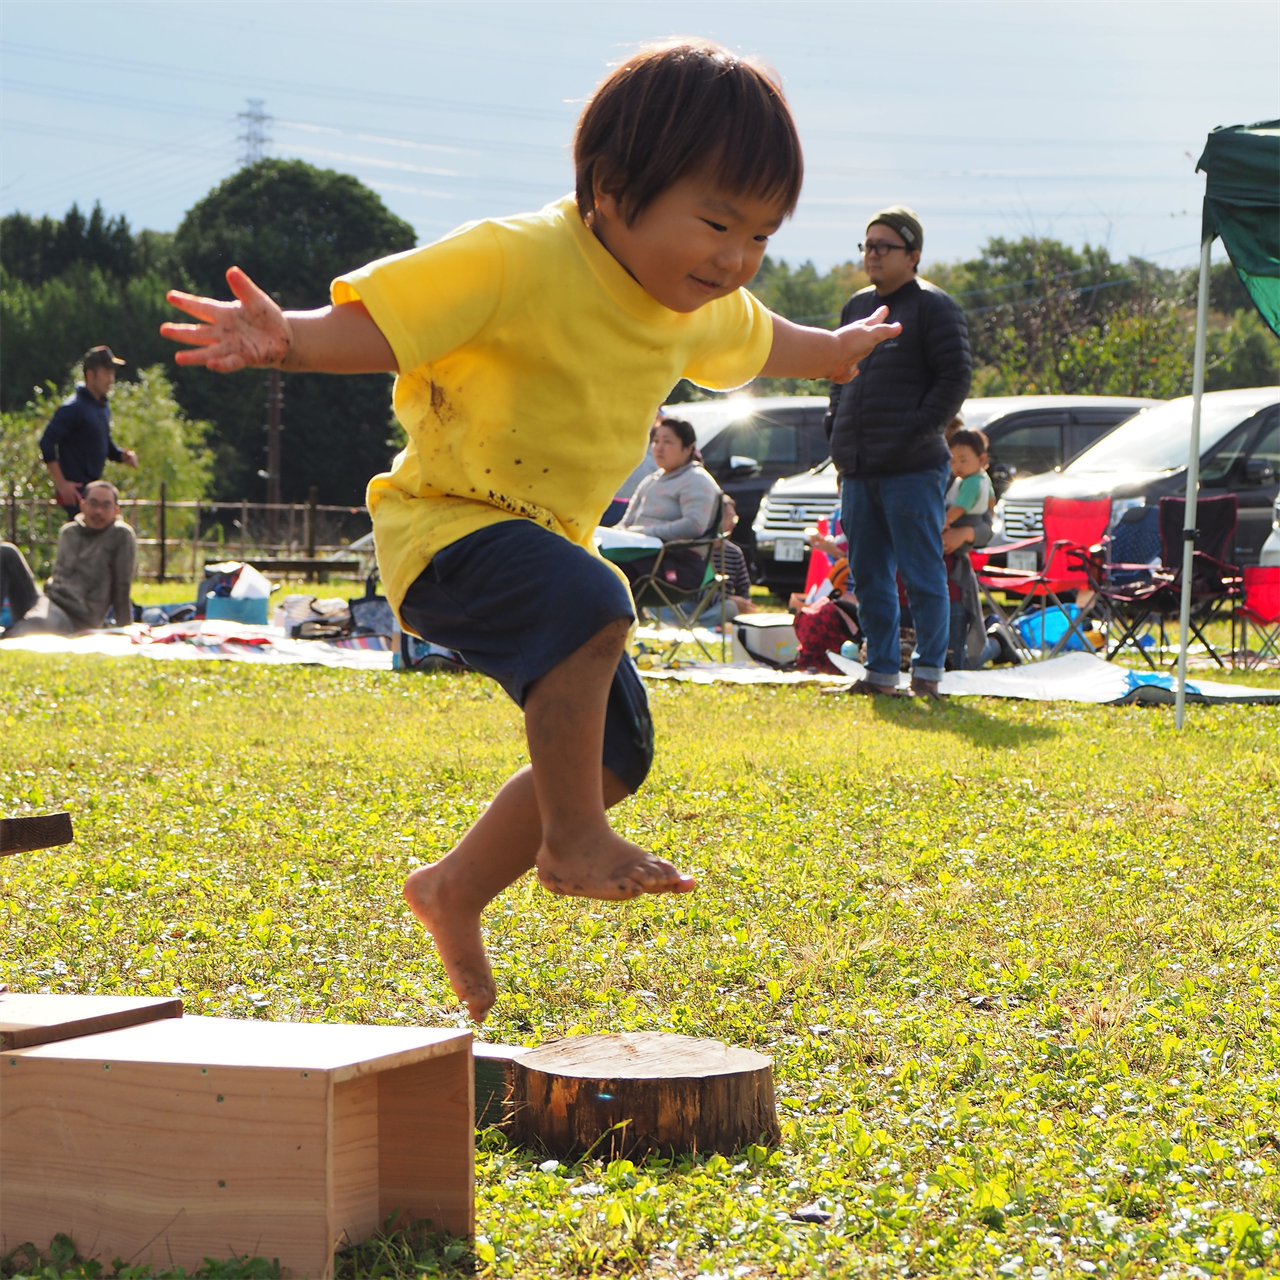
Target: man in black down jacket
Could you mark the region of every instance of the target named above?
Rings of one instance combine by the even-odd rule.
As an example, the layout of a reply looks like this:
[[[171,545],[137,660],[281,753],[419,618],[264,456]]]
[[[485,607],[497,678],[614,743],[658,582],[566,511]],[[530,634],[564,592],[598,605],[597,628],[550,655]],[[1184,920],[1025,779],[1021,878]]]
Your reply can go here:
[[[972,367],[966,322],[958,305],[938,287],[917,277],[923,231],[915,212],[900,206],[877,213],[866,231],[863,265],[873,285],[853,295],[840,314],[842,326],[887,305],[889,322],[901,322],[901,336],[881,342],[860,364],[856,379],[833,387],[827,423],[833,460],[841,477],[841,523],[849,543],[849,561],[867,646],[867,677],[854,686],[855,693],[890,693],[896,690],[900,666],[898,574],[904,582],[916,633],[916,649],[912,658],[912,692],[936,698],[948,644],[950,610],[941,539],[944,520],[943,496],[949,477],[949,453],[942,433],[969,391]]]

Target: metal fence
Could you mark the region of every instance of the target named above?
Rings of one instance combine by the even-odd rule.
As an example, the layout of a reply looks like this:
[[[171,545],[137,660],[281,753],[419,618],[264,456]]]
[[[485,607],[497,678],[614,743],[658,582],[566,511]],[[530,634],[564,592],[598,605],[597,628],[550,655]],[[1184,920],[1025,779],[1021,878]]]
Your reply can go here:
[[[373,549],[350,546],[372,530],[368,508],[322,504],[312,499],[305,503],[263,503],[244,501],[166,501],[163,484],[156,500],[121,498],[121,517],[133,528],[138,540],[138,578],[200,579],[206,561],[224,559],[357,561],[359,568],[333,570],[339,576],[363,576],[373,570]],[[59,532],[66,519],[65,510],[54,501],[30,497],[18,499],[11,489],[5,504],[4,537],[21,548],[39,578],[51,572]]]

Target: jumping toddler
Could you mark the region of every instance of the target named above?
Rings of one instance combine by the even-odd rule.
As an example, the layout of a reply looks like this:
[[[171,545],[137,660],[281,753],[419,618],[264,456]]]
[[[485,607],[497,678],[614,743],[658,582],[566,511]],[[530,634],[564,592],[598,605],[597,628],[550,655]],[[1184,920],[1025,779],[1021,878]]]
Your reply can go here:
[[[577,191],[538,212],[468,224],[433,244],[373,262],[333,281],[329,307],[286,313],[235,266],[226,273],[234,303],[170,292],[169,301],[202,323],[167,323],[163,335],[191,345],[176,360],[226,373],[249,366],[338,373],[395,372],[394,406],[409,443],[367,490],[381,576],[404,630],[458,651],[524,708],[530,765],[513,774],[454,850],[409,875],[403,891],[415,915],[432,935],[454,991],[479,1021],[497,997],[481,934],[481,914],[488,903],[532,868],[550,892],[606,900],[694,889],[692,878],[613,832],[605,811],[640,787],[652,763],[653,733],[644,690],[623,646],[635,613],[625,578],[595,553],[591,534],[618,487],[643,455],[656,410],[682,376],[714,390],[734,388],[758,375],[848,380],[873,346],[901,330],[882,322],[885,310],[835,332],[799,326],[771,313],[744,288],[757,271],[770,237],[795,208],[802,182],[801,146],[781,89],[766,68],[714,45],[675,44],[641,50],[606,77],[581,114],[573,146]]]

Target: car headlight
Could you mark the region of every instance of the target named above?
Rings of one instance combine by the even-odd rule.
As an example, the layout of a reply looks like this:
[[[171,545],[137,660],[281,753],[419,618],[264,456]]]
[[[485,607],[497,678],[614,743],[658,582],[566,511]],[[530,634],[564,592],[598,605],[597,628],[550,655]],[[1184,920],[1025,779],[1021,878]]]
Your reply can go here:
[[[1144,497],[1118,499],[1114,497],[1111,501],[1109,528],[1114,528],[1128,511],[1147,506]]]

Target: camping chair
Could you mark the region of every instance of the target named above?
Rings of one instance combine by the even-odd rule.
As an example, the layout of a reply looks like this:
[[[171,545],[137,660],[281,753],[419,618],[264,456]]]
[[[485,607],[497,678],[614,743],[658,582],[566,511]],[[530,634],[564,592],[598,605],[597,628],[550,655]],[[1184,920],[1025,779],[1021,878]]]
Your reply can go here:
[[[666,541],[658,552],[650,569],[632,582],[632,594],[637,610],[646,609],[655,613],[665,608],[674,612],[679,630],[688,631],[709,662],[716,660],[694,629],[710,606],[717,602],[720,606],[721,641],[721,661],[725,661],[725,576],[716,573],[712,553],[716,544],[728,535],[720,533],[723,511],[723,495],[717,498],[707,530],[698,538]],[[695,552],[704,564],[702,578],[695,588],[683,589],[666,579],[664,562],[669,552],[681,548]],[[671,666],[682,641],[676,638],[662,655],[663,665]]]
[[[1243,571],[1243,598],[1232,611],[1232,632],[1233,666],[1238,656],[1242,657],[1245,668],[1258,667],[1268,658],[1280,660],[1280,565],[1264,566],[1244,566]],[[1251,655],[1248,647],[1249,631],[1251,626],[1258,632],[1259,642],[1257,650]],[[1235,633],[1237,620],[1240,625],[1240,641],[1237,648]]]
[[[1120,638],[1108,646],[1107,658],[1112,658],[1128,645],[1139,648],[1150,665],[1156,666],[1138,642],[1139,634],[1154,625],[1159,629],[1161,649],[1166,648],[1165,619],[1180,614],[1185,498],[1161,497],[1159,505],[1158,524],[1160,533],[1162,570],[1152,572],[1151,583],[1102,590],[1111,617],[1121,625]],[[1226,666],[1204,633],[1209,624],[1229,617],[1231,607],[1241,596],[1240,570],[1225,558],[1233,553],[1238,511],[1234,493],[1198,500],[1192,575],[1190,631],[1221,668]]]
[[[1090,574],[1084,565],[1090,549],[1102,539],[1110,517],[1110,498],[1068,499],[1049,497],[1044,501],[1043,520],[1044,536],[998,548],[1000,552],[1040,545],[1046,550],[1044,566],[1039,572],[1006,568],[985,563],[974,568],[985,599],[1008,628],[1026,659],[1055,657],[1075,636],[1084,647],[1093,651],[1082,630],[1087,614],[1064,606],[1061,595],[1091,588]],[[1065,622],[1065,628],[1045,653],[1046,615],[1053,611]],[[1018,606],[1008,615],[991,596],[996,591],[1019,597]],[[1029,614],[1038,601],[1040,605],[1039,621],[1041,641],[1038,653],[1031,646],[1036,621]]]
[[[1147,651],[1145,625],[1148,615],[1134,604],[1145,599],[1156,580],[1167,577],[1162,567],[1158,507],[1146,505],[1129,509],[1082,563],[1090,577],[1093,597],[1089,611],[1101,622],[1108,639],[1103,655],[1110,661],[1127,645],[1132,645],[1154,670],[1155,665]],[[1112,641],[1114,633],[1120,633],[1120,641]],[[1136,618],[1137,626],[1130,629],[1130,621]]]

